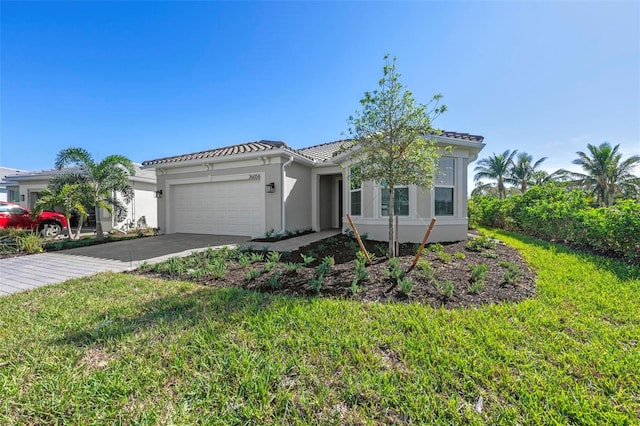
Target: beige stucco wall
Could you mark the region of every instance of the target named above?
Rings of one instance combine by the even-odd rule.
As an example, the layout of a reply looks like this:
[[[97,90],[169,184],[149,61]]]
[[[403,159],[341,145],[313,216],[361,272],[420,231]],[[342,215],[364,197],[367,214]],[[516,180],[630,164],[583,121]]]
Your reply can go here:
[[[286,210],[285,221],[285,231],[303,230],[311,227],[311,170],[308,166],[297,163],[295,161],[285,168],[285,176],[284,193]]]
[[[468,167],[473,153],[461,148],[455,148],[450,152],[441,152],[441,156],[455,158],[454,193],[454,216],[444,216],[436,217],[436,223],[428,241],[433,242],[459,241],[466,239],[468,227],[467,180]],[[421,242],[435,211],[435,203],[432,189],[409,186],[409,216],[403,216],[399,218],[400,223],[399,242]],[[388,241],[388,217],[381,215],[380,187],[371,182],[366,182],[362,187],[362,215],[352,217],[353,221],[360,233],[367,233],[370,239]],[[347,184],[345,184],[344,202],[348,213],[350,204],[350,197]],[[346,230],[350,226],[345,222],[342,228]]]
[[[263,193],[265,198],[265,231],[272,229],[278,232],[281,228],[281,216],[282,206],[281,199],[283,187],[281,177],[281,164],[287,159],[278,157],[267,158],[263,157],[244,160],[192,165],[183,165],[179,167],[163,168],[157,167],[157,188],[163,191],[163,197],[157,200],[157,222],[160,234],[171,232],[170,225],[170,214],[169,207],[172,190],[175,185],[187,184],[195,180],[212,179],[227,175],[250,174],[260,174],[262,186],[271,182],[275,183],[275,193]],[[294,188],[293,200],[297,200],[298,190]]]

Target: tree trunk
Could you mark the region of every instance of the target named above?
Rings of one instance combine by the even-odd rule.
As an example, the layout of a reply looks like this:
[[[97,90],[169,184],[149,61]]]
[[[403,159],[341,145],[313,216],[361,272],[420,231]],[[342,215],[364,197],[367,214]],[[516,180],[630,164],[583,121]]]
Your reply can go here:
[[[394,188],[392,184],[389,184],[389,210],[388,214],[389,218],[389,258],[396,257],[395,248],[394,217],[395,213],[394,202],[395,204],[394,195]]]
[[[80,238],[81,230],[83,225],[84,217],[80,216],[78,223],[77,229],[76,230],[76,234],[74,239],[76,239],[76,240]]]
[[[95,206],[96,226],[96,240],[100,240],[104,239],[103,229],[102,227],[100,211],[100,207],[97,203]]]
[[[69,239],[74,239],[73,236],[71,227],[71,223],[70,221],[71,215],[69,214],[70,215],[65,215],[65,217],[67,224],[66,228],[67,230],[67,235]]]

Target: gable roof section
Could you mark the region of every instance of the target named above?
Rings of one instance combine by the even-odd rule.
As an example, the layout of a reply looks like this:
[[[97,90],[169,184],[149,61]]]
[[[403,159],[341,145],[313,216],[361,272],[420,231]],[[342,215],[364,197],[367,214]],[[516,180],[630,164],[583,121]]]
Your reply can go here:
[[[143,166],[148,166],[162,164],[175,163],[185,161],[202,159],[220,157],[246,153],[275,150],[281,147],[286,147],[285,143],[281,141],[274,141],[260,140],[260,141],[245,143],[187,154],[180,155],[145,161],[143,162]]]
[[[57,169],[48,169],[36,171],[19,173],[5,176],[5,182],[18,183],[21,181],[48,180],[58,175],[63,172],[82,173],[82,168],[75,166],[70,166],[61,170]],[[139,163],[133,163],[137,175],[129,176],[129,180],[134,181],[146,181],[151,183],[156,181],[155,173],[147,170],[143,169]]]
[[[318,163],[326,162],[337,155],[348,150],[354,146],[354,141],[350,139],[345,139],[298,149],[294,149],[288,146],[285,142],[262,140],[218,148],[199,152],[144,161],[142,165],[146,167],[166,164],[170,164],[188,161],[231,156],[241,154],[273,151],[282,148],[287,151],[294,153]],[[482,136],[465,133],[446,131],[442,131],[441,137],[481,143],[485,138]]]
[[[316,145],[310,147],[299,149],[298,152],[311,158],[317,161],[322,162],[330,159],[340,152],[353,146],[354,142],[349,139],[337,141]]]

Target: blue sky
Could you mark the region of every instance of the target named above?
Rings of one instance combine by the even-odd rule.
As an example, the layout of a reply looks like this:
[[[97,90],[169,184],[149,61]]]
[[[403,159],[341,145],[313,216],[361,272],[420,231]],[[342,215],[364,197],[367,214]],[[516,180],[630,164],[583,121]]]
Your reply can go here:
[[[301,3],[131,2],[4,2],[0,3],[1,24],[0,55],[0,166],[31,170],[51,168],[58,150],[72,146],[83,146],[99,158],[118,152],[137,162],[261,139],[282,140],[297,148],[344,138],[347,117],[357,109],[364,91],[375,89],[381,75],[384,53],[395,54],[402,81],[423,104],[435,93],[442,93],[449,111],[434,123],[442,129],[481,134],[487,144],[480,157],[510,149],[530,152],[535,158],[549,157],[543,168],[549,171],[568,166],[578,150],[606,141],[620,145],[624,155],[640,154],[640,2],[455,2],[367,3],[305,2]]]

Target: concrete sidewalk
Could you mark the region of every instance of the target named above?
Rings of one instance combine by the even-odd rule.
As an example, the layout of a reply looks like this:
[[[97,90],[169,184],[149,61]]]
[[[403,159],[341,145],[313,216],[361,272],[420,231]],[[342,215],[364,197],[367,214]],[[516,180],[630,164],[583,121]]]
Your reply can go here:
[[[308,234],[297,237],[287,239],[274,242],[251,242],[241,245],[244,247],[250,246],[259,250],[265,248],[271,251],[288,252],[293,251],[317,241],[341,234],[341,230],[337,229],[329,229]]]

